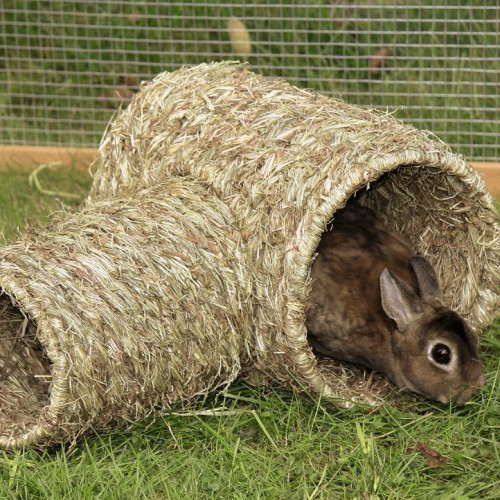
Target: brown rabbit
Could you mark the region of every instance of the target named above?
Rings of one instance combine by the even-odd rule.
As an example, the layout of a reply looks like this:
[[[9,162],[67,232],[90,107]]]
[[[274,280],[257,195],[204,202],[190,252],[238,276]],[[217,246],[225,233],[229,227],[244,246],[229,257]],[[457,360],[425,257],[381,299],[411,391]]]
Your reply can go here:
[[[475,333],[461,316],[443,305],[436,272],[425,258],[413,256],[409,243],[378,220],[372,211],[350,201],[347,208],[336,213],[331,230],[324,233],[318,248],[318,254],[311,271],[313,280],[312,289],[309,297],[306,322],[310,344],[316,352],[330,357],[365,366],[386,374],[398,387],[406,388],[442,403],[462,403],[470,399],[485,382],[478,352],[478,339]]]

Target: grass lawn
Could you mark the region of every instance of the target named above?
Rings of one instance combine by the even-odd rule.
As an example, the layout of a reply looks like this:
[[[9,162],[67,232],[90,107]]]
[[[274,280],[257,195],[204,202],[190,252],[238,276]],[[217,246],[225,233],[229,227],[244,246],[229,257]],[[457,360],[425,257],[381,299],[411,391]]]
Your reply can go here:
[[[398,405],[373,408],[359,406],[349,410],[337,409],[326,401],[270,388],[253,388],[240,383],[233,384],[224,396],[199,400],[188,414],[175,407],[171,415],[133,425],[129,430],[110,435],[94,434],[82,439],[72,448],[61,446],[48,451],[0,452],[0,499],[199,499],[210,498],[247,499],[374,498],[421,499],[433,498],[446,499],[500,498],[500,320],[482,336],[481,349],[486,371],[487,385],[479,396],[464,406],[456,409],[442,406],[408,394],[401,394]],[[26,225],[47,221],[49,211],[66,207],[66,201],[42,194],[28,184],[28,173],[10,170],[0,173],[0,225],[8,242]],[[40,183],[54,191],[79,193],[82,199],[91,181],[78,171],[40,172]],[[425,446],[439,453],[438,465],[430,465]],[[216,415],[206,413],[213,408]]]

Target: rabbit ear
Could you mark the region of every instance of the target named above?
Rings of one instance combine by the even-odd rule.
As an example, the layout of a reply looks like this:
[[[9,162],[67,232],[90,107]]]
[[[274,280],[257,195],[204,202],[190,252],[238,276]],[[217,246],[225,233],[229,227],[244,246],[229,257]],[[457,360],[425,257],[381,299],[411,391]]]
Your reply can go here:
[[[412,323],[422,312],[422,302],[420,298],[406,283],[393,274],[387,267],[382,273],[380,277],[380,282],[382,306],[386,314],[395,321],[398,328],[401,332],[405,331],[410,323]]]
[[[410,259],[410,263],[416,276],[420,292],[420,296],[424,302],[431,303],[437,302],[441,304],[442,296],[438,279],[434,269],[427,259],[415,256]]]

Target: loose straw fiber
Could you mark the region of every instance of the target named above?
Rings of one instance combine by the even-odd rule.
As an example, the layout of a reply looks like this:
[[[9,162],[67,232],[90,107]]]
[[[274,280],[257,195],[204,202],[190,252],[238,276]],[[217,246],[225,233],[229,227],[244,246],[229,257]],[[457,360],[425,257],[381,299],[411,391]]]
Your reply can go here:
[[[309,272],[322,231],[334,215],[354,194],[390,226],[410,239],[416,252],[429,258],[439,274],[446,301],[480,329],[489,324],[499,305],[500,263],[500,228],[496,210],[480,176],[445,144],[426,132],[404,124],[385,113],[359,109],[342,101],[293,87],[284,81],[266,79],[235,63],[215,63],[161,74],[145,86],[128,107],[112,120],[100,146],[100,157],[95,166],[95,179],[89,201],[156,184],[166,177],[189,175],[204,182],[228,205],[239,225],[249,261],[258,278],[254,286],[256,304],[254,370],[249,380],[288,384],[298,380],[312,392],[354,399],[354,391],[343,386],[344,379],[324,372],[308,348],[304,319],[307,295],[310,288]]]

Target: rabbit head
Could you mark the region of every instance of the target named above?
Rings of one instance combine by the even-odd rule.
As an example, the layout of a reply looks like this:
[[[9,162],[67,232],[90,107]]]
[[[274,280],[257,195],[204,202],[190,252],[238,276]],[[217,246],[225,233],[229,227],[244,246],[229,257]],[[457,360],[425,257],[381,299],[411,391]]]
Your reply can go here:
[[[412,257],[410,263],[418,282],[419,294],[415,293],[406,283],[386,268],[380,276],[382,306],[385,312],[395,323],[397,327],[391,341],[392,355],[394,366],[387,372],[396,384],[443,403],[453,402],[459,404],[471,398],[484,383],[483,371],[478,352],[478,338],[475,332],[459,314],[445,307],[442,302],[441,293],[436,273],[429,262],[421,257]]]

